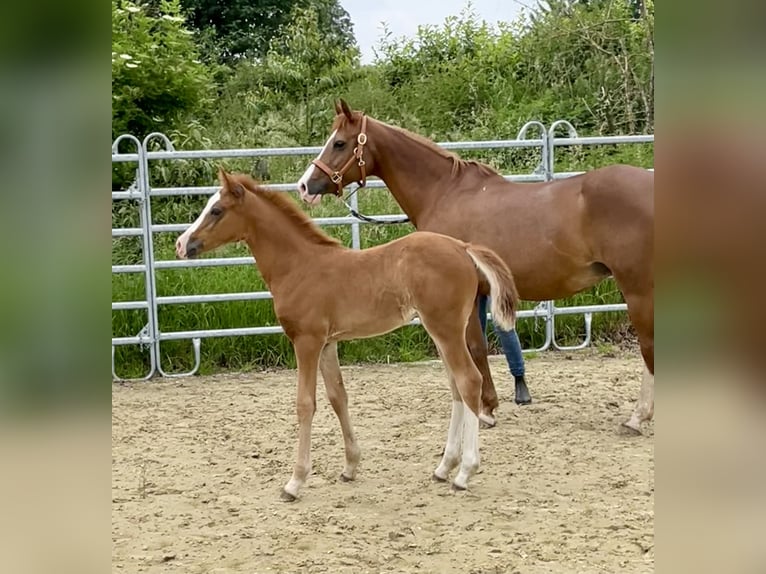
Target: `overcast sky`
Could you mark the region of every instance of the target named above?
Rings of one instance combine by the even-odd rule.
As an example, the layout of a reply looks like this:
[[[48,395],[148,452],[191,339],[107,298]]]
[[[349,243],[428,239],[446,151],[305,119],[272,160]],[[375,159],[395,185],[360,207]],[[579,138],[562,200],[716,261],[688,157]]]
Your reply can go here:
[[[377,44],[382,32],[381,22],[385,22],[395,37],[405,36],[410,37],[414,36],[419,25],[428,24],[441,24],[447,16],[458,15],[467,4],[469,0],[339,0],[349,14],[354,25],[354,32],[361,51],[362,64],[367,64],[373,61],[372,47]],[[490,23],[501,21],[511,21],[517,18],[523,9],[523,4],[535,5],[535,0],[472,0],[471,4],[475,13],[482,19]]]

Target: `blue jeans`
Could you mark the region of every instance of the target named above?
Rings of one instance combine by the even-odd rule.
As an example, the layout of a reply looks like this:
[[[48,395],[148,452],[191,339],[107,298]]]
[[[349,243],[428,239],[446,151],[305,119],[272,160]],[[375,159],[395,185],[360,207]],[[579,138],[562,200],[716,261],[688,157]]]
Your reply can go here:
[[[493,323],[495,332],[499,340],[506,358],[511,374],[515,377],[523,377],[525,373],[525,366],[519,339],[515,330],[507,331],[501,330],[498,326]],[[481,327],[486,339],[487,306],[489,298],[486,296],[479,296],[478,310],[481,323]]]

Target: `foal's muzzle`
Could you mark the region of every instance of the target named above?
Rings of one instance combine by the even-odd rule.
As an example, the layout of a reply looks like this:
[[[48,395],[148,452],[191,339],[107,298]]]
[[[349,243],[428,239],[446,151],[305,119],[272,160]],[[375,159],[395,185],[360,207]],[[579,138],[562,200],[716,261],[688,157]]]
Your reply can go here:
[[[187,243],[185,256],[190,259],[195,257],[201,253],[203,244],[199,239],[192,239]]]

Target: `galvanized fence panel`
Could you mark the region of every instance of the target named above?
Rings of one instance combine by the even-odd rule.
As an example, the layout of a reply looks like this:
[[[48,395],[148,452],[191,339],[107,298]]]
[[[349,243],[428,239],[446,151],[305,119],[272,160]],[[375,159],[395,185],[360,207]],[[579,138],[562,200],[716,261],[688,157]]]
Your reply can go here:
[[[183,187],[151,187],[151,160],[212,159],[287,156],[316,156],[322,147],[265,148],[218,150],[175,150],[168,137],[157,133],[148,135],[142,143],[133,136],[122,136],[112,144],[112,162],[136,162],[136,180],[128,191],[111,192],[113,201],[130,200],[137,202],[140,215],[140,227],[112,229],[112,237],[141,237],[143,261],[139,264],[112,265],[112,273],[143,273],[146,281],[145,300],[112,302],[113,311],[146,309],[147,321],[142,331],[132,337],[112,337],[113,377],[119,379],[114,366],[114,348],[120,345],[140,345],[149,352],[150,371],[143,379],[159,374],[165,376],[186,376],[197,372],[201,359],[201,339],[214,337],[277,334],[283,332],[280,326],[271,326],[162,332],[159,325],[158,314],[160,305],[181,305],[271,299],[269,291],[157,296],[156,271],[166,269],[239,265],[253,265],[253,257],[220,257],[197,260],[155,260],[153,238],[156,233],[182,233],[190,223],[156,224],[152,220],[151,198],[201,195],[208,196],[219,190],[217,186]],[[504,175],[507,180],[520,182],[545,181],[575,175],[580,172],[556,173],[554,169],[554,150],[556,146],[644,143],[653,142],[653,136],[626,136],[579,138],[569,122],[563,121],[554,122],[548,129],[541,122],[531,121],[524,125],[514,140],[495,140],[439,143],[443,148],[457,150],[519,148],[540,148],[540,163],[533,173]],[[577,349],[589,345],[591,340],[591,320],[594,313],[626,310],[625,304],[557,307],[553,301],[543,301],[533,308],[518,312],[519,319],[543,320],[545,327],[545,338],[541,347],[524,351],[544,351],[552,346],[558,349]],[[186,373],[166,373],[161,366],[161,342],[191,339],[194,356],[193,368]],[[585,323],[585,341],[574,347],[562,347],[556,342],[555,317],[569,314],[583,314]],[[350,216],[313,218],[319,226],[350,225],[352,248],[360,249],[360,226],[372,224]],[[264,186],[275,191],[294,191],[296,183],[277,183]],[[136,153],[119,153],[119,144],[126,140],[136,144]],[[375,218],[382,221],[399,221],[401,214],[375,214]],[[562,125],[569,129],[569,138],[555,138],[555,132]],[[383,181],[370,178],[367,188],[386,188]],[[159,141],[165,148],[159,151],[148,151],[152,141]],[[358,211],[357,194],[351,195],[351,206]],[[527,133],[539,131],[538,138],[528,138]],[[416,319],[409,324],[416,325],[420,322]]]

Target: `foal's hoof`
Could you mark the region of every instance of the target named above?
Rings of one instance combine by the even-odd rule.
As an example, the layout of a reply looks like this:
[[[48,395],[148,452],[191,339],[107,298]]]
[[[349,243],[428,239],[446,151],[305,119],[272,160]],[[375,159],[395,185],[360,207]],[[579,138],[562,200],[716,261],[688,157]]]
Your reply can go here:
[[[634,424],[631,420],[622,423],[621,427],[623,434],[634,436],[638,436],[643,435],[641,431],[640,426],[635,426],[635,422]]]
[[[297,499],[297,497],[291,494],[285,490],[283,489],[281,492],[280,497],[282,501],[289,502],[295,502]]]
[[[492,428],[496,426],[496,419],[492,416],[485,413],[480,413],[479,416],[480,428],[485,429]]]
[[[468,490],[466,486],[461,486],[454,482],[453,482],[451,486],[451,489],[456,492],[460,492]]]
[[[355,479],[349,477],[342,473],[341,473],[339,477],[339,479],[340,481],[346,483],[351,482]]]
[[[436,473],[433,473],[432,477],[432,481],[434,482],[441,483],[445,483],[447,480],[447,478],[443,478],[439,477]]]

